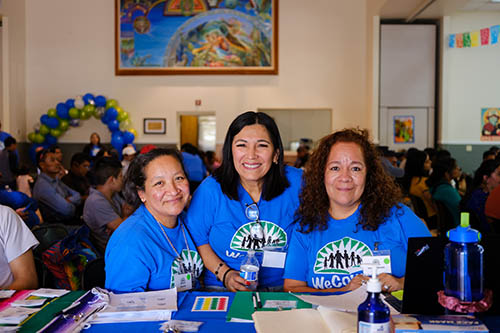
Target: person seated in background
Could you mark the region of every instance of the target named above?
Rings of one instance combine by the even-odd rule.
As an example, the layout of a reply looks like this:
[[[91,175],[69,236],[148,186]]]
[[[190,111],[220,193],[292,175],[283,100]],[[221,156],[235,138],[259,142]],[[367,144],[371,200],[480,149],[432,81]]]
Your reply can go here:
[[[457,178],[460,171],[455,159],[444,156],[446,157],[437,158],[432,164],[432,173],[427,180],[426,183],[430,190],[433,200],[440,201],[444,204],[452,216],[453,218],[453,226],[458,226],[460,223],[460,212],[459,205],[461,200],[461,196],[455,188],[451,184],[452,179]]]
[[[91,238],[94,244],[101,254],[104,254],[105,248],[110,236],[114,231],[132,212],[132,208],[124,202],[119,193],[122,189],[123,183],[123,176],[121,163],[116,159],[109,157],[105,157],[96,161],[94,168],[97,186],[90,189],[90,194],[84,205],[83,216],[84,221],[91,230]]]
[[[380,146],[379,145],[378,150],[382,157],[381,160],[383,166],[387,173],[391,176],[395,178],[400,178],[404,176],[404,169],[399,168],[397,164],[397,159],[396,155],[394,151],[389,150],[387,146]]]
[[[4,143],[5,139],[12,136],[10,134],[1,130],[2,126],[1,121],[0,123],[0,150],[3,150],[4,148]]]
[[[10,289],[14,290],[35,289],[38,287],[38,280],[33,257],[32,249],[40,243],[37,240],[20,218],[11,208],[0,205],[0,241],[0,289]]]
[[[63,183],[57,176],[60,174],[61,166],[54,151],[49,149],[40,151],[37,156],[37,164],[41,171],[35,183],[33,191],[33,197],[39,202],[44,221],[53,223],[58,222],[70,224],[79,223],[79,216],[77,210],[77,206],[81,203],[81,198],[80,194]]]
[[[84,153],[92,159],[94,159],[102,148],[103,148],[102,144],[100,142],[100,137],[98,133],[95,132],[91,134],[90,139],[90,143],[85,146],[83,150],[83,154]]]
[[[6,190],[2,189],[0,192],[0,205],[7,206],[11,208],[23,219],[27,226],[31,229],[36,225],[43,223],[43,219],[40,212],[38,208],[38,204],[36,200],[28,196],[24,193],[19,191]]]
[[[463,198],[463,202],[465,202],[465,208],[474,213],[475,217],[479,219],[479,225],[472,226],[477,229],[482,233],[487,233],[492,231],[485,214],[485,207],[488,196],[500,183],[500,162],[497,158],[493,160],[486,160],[482,162],[480,166],[475,172],[472,186],[472,190],[470,194]]]
[[[68,174],[68,170],[65,169],[63,163],[63,153],[61,148],[57,145],[53,145],[48,149],[51,149],[54,153],[61,166],[60,173],[59,171],[58,177],[61,179],[66,175]]]
[[[72,156],[71,163],[70,172],[61,179],[63,183],[70,187],[72,189],[80,193],[81,199],[83,203],[86,200],[89,194],[90,183],[87,177],[87,174],[90,168],[90,162],[91,158],[84,153],[77,153]]]
[[[306,145],[302,145],[297,148],[297,158],[294,164],[294,167],[304,169],[307,162],[310,156],[309,149],[310,151],[310,147]]]
[[[431,167],[432,163],[428,155],[423,151],[416,149],[412,149],[408,151],[407,158],[405,165],[405,176],[400,180],[404,193],[418,197],[423,201],[426,211],[426,222],[429,229],[436,229],[437,225],[437,211],[428,187],[426,183]]]
[[[490,150],[486,150],[488,151],[483,152],[483,161],[490,160],[494,160],[496,157],[496,153]]]
[[[215,172],[215,171],[221,164],[216,155],[214,151],[207,151],[205,154],[205,164],[209,173],[212,174]]]
[[[0,152],[0,186],[3,190],[7,185],[11,190],[16,190],[17,188],[16,176],[19,174],[18,163],[18,156],[16,152],[17,146],[16,139],[10,136],[5,139],[4,144],[5,148]]]
[[[167,289],[176,287],[180,291],[199,287],[198,279],[203,270],[203,261],[198,253],[184,222],[184,209],[189,199],[189,184],[182,165],[180,153],[176,150],[168,149],[155,149],[145,154],[141,154],[132,162],[126,175],[124,193],[128,203],[136,210],[130,217],[126,219],[112,235],[107,245],[105,255],[106,289],[116,292],[130,292]]]
[[[122,171],[123,175],[125,175],[131,162],[135,157],[137,152],[135,148],[131,145],[127,145],[127,146],[123,148],[122,152],[123,158],[121,163],[122,165]]]
[[[367,130],[353,129],[346,129],[324,137],[312,155],[304,174],[304,185],[300,198],[300,205],[296,213],[297,221],[288,252],[284,276],[284,291],[301,292],[322,291],[326,292],[349,291],[357,289],[370,276],[364,276],[360,265],[364,256],[377,256],[377,251],[390,251],[390,273],[387,269],[378,276],[384,292],[391,292],[403,289],[408,237],[426,237],[431,235],[424,223],[406,206],[400,202],[403,197],[400,189],[389,175],[385,172],[376,148],[369,140]]]
[[[181,151],[183,160],[183,164],[186,171],[190,186],[190,193],[193,193],[207,175],[207,171],[203,160],[200,156],[199,150],[196,147],[189,143],[186,143],[181,146]]]

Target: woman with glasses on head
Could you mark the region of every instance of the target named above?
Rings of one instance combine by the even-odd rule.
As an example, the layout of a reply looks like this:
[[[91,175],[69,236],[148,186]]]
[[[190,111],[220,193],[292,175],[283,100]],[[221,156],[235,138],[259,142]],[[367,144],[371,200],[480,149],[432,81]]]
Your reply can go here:
[[[300,206],[297,212],[298,221],[291,240],[284,275],[284,291],[300,292],[321,291],[329,292],[354,290],[367,280],[360,265],[369,256],[377,256],[380,263],[385,263],[384,272],[378,276],[385,292],[391,292],[403,288],[408,237],[430,236],[430,232],[418,217],[407,207],[401,203],[402,193],[391,177],[385,171],[376,149],[370,141],[366,130],[346,129],[324,137],[310,158],[308,166],[304,174],[304,187],[300,197]]]
[[[116,292],[129,292],[166,289],[176,287],[180,291],[198,287],[196,280],[202,272],[203,265],[184,223],[184,210],[190,194],[188,181],[183,167],[180,152],[170,149],[156,149],[139,156],[131,162],[124,181],[124,194],[129,204],[137,210],[114,231],[107,245],[105,254],[106,288]]]
[[[224,142],[222,163],[213,176],[206,178],[196,191],[194,195],[188,211],[188,226],[208,270],[205,275],[205,287],[210,290],[248,290],[249,281],[242,278],[238,272],[242,261],[249,250],[255,250],[257,258],[261,264],[259,275],[259,288],[265,290],[281,290],[283,282],[282,276],[285,252],[290,239],[291,225],[298,202],[302,171],[292,167],[285,166],[283,162],[283,148],[279,132],[274,120],[265,113],[249,111],[240,115],[231,123]],[[263,258],[270,259],[278,257],[274,268],[262,263]]]

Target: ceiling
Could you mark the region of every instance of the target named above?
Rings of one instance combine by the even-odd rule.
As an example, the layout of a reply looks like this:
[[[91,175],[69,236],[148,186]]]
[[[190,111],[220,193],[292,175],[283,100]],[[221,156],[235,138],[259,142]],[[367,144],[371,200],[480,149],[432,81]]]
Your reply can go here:
[[[435,19],[461,11],[500,11],[500,3],[495,3],[490,0],[387,0],[382,7],[379,14],[382,19]]]

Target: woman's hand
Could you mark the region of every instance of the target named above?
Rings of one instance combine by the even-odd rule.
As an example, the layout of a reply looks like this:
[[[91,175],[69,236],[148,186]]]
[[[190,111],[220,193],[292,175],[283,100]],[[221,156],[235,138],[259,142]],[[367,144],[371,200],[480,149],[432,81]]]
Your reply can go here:
[[[233,270],[231,270],[226,274],[224,282],[225,282],[225,286],[228,290],[232,292],[237,291],[249,291],[249,290],[246,286],[246,280],[241,277],[239,273],[239,271]]]
[[[404,283],[404,277],[402,278],[397,278],[390,274],[384,273],[378,274],[378,278],[381,284],[382,290],[382,292],[390,293],[391,292],[403,289]]]
[[[351,279],[350,283],[344,287],[345,289],[345,291],[352,291],[357,289],[369,279],[370,278],[362,274],[359,274],[357,275]]]

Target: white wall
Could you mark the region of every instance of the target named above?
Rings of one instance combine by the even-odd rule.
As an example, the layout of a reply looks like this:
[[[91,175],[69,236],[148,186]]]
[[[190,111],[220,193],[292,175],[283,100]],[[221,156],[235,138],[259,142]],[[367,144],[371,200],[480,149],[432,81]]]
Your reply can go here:
[[[495,25],[500,23],[500,12],[496,12],[479,12],[461,13],[443,18],[442,55],[442,88],[441,105],[442,115],[440,123],[440,143],[447,144],[493,144],[489,142],[480,142],[480,135],[481,127],[480,120],[481,107],[500,107],[499,79],[500,75],[500,45],[481,46],[473,48],[452,49],[448,48],[448,37],[450,33],[471,32]]]
[[[26,7],[25,0],[5,0],[0,3],[0,15],[2,15],[4,23],[2,40],[4,51],[7,49],[7,60],[2,56],[3,66],[2,78],[7,80],[6,85],[2,88],[8,93],[2,96],[3,113],[3,117],[2,129],[10,133],[19,139],[24,139],[26,122],[26,106],[25,102],[26,96],[26,70],[26,66],[25,47],[26,43],[25,12]]]
[[[354,125],[371,127],[372,123],[368,109],[368,97],[367,68],[370,62],[367,58],[367,23],[366,0],[315,0],[314,4],[298,0],[281,0],[279,8],[279,76],[114,76],[114,1],[110,0],[26,0],[26,105],[27,111],[26,124],[29,131],[42,114],[59,102],[79,94],[89,92],[117,99],[122,107],[131,114],[134,125],[140,133],[139,142],[177,142],[179,138],[176,113],[182,111],[215,111],[217,118],[217,141],[222,142],[228,125],[237,114],[247,110],[261,108],[333,108],[332,128],[336,129]],[[103,134],[108,132],[97,120],[87,120],[82,128],[70,130],[60,138],[60,142],[86,142],[90,133],[96,129]],[[148,136],[141,134],[143,117],[167,117],[167,136]],[[194,99],[201,99],[203,103],[199,110],[194,107]]]

